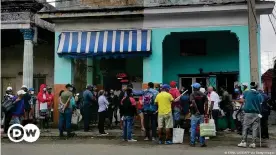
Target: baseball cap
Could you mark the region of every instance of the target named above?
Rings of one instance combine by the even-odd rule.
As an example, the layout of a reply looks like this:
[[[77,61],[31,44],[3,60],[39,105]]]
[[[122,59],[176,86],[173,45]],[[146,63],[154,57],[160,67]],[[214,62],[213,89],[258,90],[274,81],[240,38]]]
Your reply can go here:
[[[93,88],[93,85],[89,84],[87,84],[86,88],[89,89],[89,88]]]
[[[21,89],[22,88],[29,88],[25,85],[22,85]]]
[[[204,93],[206,92],[205,88],[200,88],[200,90],[203,94]]]
[[[12,91],[12,87],[7,87],[7,91]]]
[[[248,86],[248,83],[244,82],[246,83],[242,83],[243,86]]]
[[[256,82],[252,82],[251,81],[250,86],[253,88],[258,86],[258,83]]]
[[[23,90],[19,90],[17,93],[17,95],[23,95],[27,93]]]
[[[162,89],[170,89],[170,86],[167,84],[163,84],[162,87]]]
[[[29,91],[34,91],[34,88],[29,88]]]
[[[65,84],[67,85],[64,87],[68,88],[73,86],[70,84]]]
[[[192,87],[198,89],[202,86],[198,83],[194,83],[193,85],[192,83]]]
[[[176,83],[177,84],[175,81],[171,81],[170,83],[170,87],[176,87]]]

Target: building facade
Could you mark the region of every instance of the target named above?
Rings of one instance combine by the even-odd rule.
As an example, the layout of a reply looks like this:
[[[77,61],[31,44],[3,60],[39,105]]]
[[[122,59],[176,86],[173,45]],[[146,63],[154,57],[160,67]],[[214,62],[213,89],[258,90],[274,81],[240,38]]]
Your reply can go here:
[[[39,1],[31,1],[27,0],[23,1],[19,0],[19,1],[2,0],[1,3],[1,74],[1,96],[5,95],[6,87],[11,86],[14,92],[20,89],[23,84],[30,88],[35,88],[38,92],[39,84],[46,83],[49,85],[53,85],[53,81],[54,75],[53,76],[54,60],[54,41],[53,43],[54,35],[54,24],[49,23],[40,19],[36,14],[38,12],[46,8],[48,10],[53,10],[53,8],[46,3]]]
[[[219,0],[209,1],[191,0],[187,1],[181,0],[173,2],[169,1],[138,0],[128,1],[106,1],[100,4],[96,4],[93,0],[77,1],[71,8],[69,3],[65,8],[62,2],[57,5],[58,11],[47,11],[40,14],[41,19],[46,20],[55,24],[55,56],[54,77],[55,91],[59,92],[65,84],[74,82],[74,72],[73,59],[85,59],[87,62],[87,83],[97,83],[101,88],[105,86],[105,81],[112,81],[112,79],[105,79],[105,75],[116,77],[115,72],[131,72],[127,75],[141,77],[140,80],[144,88],[148,82],[161,83],[167,83],[173,80],[178,82],[180,87],[189,87],[191,83],[197,81],[207,86],[211,85],[215,87],[226,85],[231,92],[235,82],[250,82],[250,63],[248,29],[247,7],[246,0]],[[270,14],[275,3],[256,1],[256,21],[259,26],[261,14]],[[258,32],[259,62],[260,65],[260,28]],[[139,83],[134,77],[129,80]],[[102,67],[106,65],[112,67]],[[114,75],[110,74],[112,71]]]

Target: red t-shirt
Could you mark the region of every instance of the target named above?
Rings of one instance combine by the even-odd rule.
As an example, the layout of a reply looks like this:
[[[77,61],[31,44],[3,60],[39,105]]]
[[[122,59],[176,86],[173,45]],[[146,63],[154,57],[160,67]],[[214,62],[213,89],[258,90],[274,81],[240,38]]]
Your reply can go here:
[[[142,106],[143,99],[142,95],[140,98],[139,96],[139,101],[137,105],[137,109],[139,110],[143,109],[143,104]]]

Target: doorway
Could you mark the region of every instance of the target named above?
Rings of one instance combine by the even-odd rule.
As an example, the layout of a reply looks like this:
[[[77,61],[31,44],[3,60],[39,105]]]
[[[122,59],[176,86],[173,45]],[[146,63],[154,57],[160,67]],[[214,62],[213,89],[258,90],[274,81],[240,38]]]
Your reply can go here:
[[[204,87],[208,85],[209,81],[208,82],[208,77],[178,77],[180,78],[179,81],[180,81],[179,84],[179,88],[186,87],[184,88],[188,89],[188,94],[192,93],[192,89],[191,85],[196,82],[202,84],[200,85]]]

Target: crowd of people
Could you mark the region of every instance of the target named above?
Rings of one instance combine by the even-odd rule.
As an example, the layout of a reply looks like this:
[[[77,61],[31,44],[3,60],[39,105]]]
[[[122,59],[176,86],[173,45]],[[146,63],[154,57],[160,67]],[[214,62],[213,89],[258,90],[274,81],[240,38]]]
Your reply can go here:
[[[28,88],[27,86],[23,85],[19,91],[14,95],[12,87],[7,87],[6,92],[3,98],[2,103],[2,118],[2,124],[4,127],[4,132],[7,133],[9,126],[15,124],[20,124],[24,125],[30,123],[35,123],[39,122],[40,126],[44,131],[48,131],[49,126],[49,122],[52,121],[53,115],[53,103],[54,97],[52,93],[52,87],[47,87],[44,83],[43,85],[41,85],[39,93],[36,96],[34,88]]]
[[[109,134],[105,131],[106,117],[110,121],[106,124],[110,128],[119,125],[123,131],[123,140],[130,142],[136,141],[132,136],[135,117],[139,116],[141,124],[141,130],[145,132],[145,141],[149,140],[156,141],[160,144],[172,144],[172,128],[180,126],[185,128],[183,121],[183,115],[185,121],[189,120],[190,136],[190,145],[194,147],[198,138],[201,148],[206,146],[204,137],[198,137],[198,130],[200,123],[207,123],[210,118],[214,119],[216,130],[220,130],[218,122],[220,117],[225,116],[227,123],[227,129],[224,131],[236,131],[242,135],[242,141],[238,146],[243,147],[247,146],[246,141],[248,130],[251,129],[253,137],[252,143],[248,147],[256,147],[256,139],[260,126],[262,126],[262,138],[269,138],[267,122],[270,110],[270,105],[268,105],[269,98],[264,92],[258,89],[258,85],[254,82],[250,83],[250,87],[245,83],[240,86],[235,85],[233,96],[228,93],[226,87],[221,87],[218,92],[212,87],[206,88],[199,83],[192,84],[192,92],[187,92],[188,88],[182,88],[179,90],[173,80],[170,84],[161,84],[155,87],[152,82],[148,82],[148,88],[142,91],[136,91],[129,85],[124,87],[119,91],[110,90],[106,91],[102,90],[98,91],[96,87],[92,85],[87,85],[86,90],[80,93],[76,93],[76,90],[73,85],[67,83],[66,88],[59,93],[59,102],[58,106],[59,116],[59,125],[60,137],[64,136],[63,132],[66,131],[69,138],[76,134],[72,131],[71,122],[74,110],[79,109],[83,119],[84,131],[89,132],[90,123],[98,125],[99,134],[104,135]],[[17,95],[13,95],[11,87],[8,87],[4,99],[13,101],[13,107],[10,111],[5,111],[4,123],[5,133],[10,125],[17,123],[28,123],[34,118],[38,118],[40,123],[40,128],[47,129],[52,116],[53,106],[53,100],[52,89],[44,84],[40,86],[40,90],[36,97],[33,88],[28,89],[24,85],[17,93]],[[231,124],[233,118],[235,121],[235,128]]]

